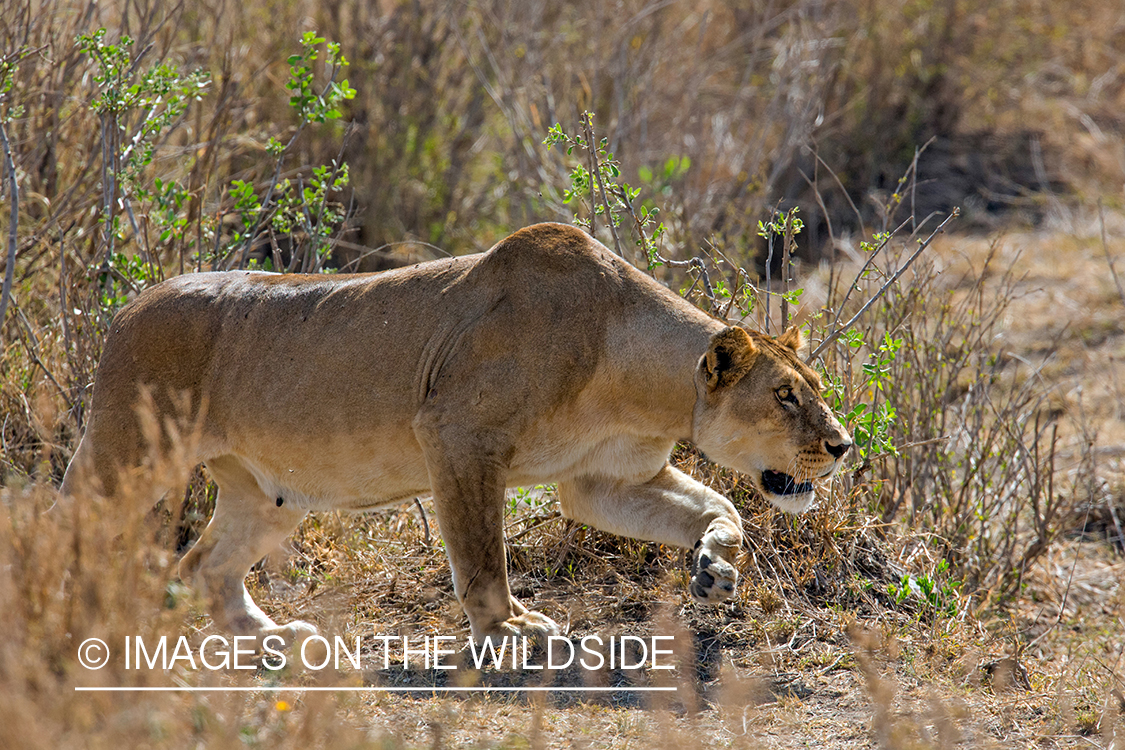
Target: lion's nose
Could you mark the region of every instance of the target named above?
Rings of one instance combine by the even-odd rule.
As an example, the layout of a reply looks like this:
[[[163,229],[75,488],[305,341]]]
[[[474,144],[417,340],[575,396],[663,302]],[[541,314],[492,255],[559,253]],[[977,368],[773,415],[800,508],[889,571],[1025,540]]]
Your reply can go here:
[[[825,443],[825,448],[829,454],[838,459],[844,455],[849,450],[852,445],[851,441],[844,441],[835,445],[827,441]]]

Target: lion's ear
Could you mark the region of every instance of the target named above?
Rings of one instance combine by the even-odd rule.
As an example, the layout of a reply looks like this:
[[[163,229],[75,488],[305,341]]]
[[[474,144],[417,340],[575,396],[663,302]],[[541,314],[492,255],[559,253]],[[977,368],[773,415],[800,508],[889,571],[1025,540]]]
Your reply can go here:
[[[794,325],[789,327],[784,333],[777,337],[776,341],[781,345],[786,347],[797,353],[805,344],[804,338],[799,327]]]
[[[710,391],[735,383],[749,371],[758,353],[758,348],[745,330],[738,327],[728,327],[712,336],[709,347],[700,364],[704,381]]]

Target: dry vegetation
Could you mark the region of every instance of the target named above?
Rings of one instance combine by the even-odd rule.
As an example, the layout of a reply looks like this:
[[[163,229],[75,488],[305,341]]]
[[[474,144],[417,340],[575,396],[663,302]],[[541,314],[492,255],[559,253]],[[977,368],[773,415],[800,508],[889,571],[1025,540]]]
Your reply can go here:
[[[0,265],[6,273],[0,340],[0,747],[894,747],[1120,747],[1124,706],[1125,376],[1125,21],[1112,2],[1014,0],[890,2],[398,2],[0,2],[0,129],[5,145]],[[774,208],[801,207],[792,309],[817,344],[877,292],[951,208],[963,215],[849,330],[815,357],[858,442],[851,464],[810,512],[794,519],[767,508],[742,478],[705,463],[686,445],[675,460],[736,500],[749,538],[737,600],[710,612],[689,603],[683,552],[599,533],[560,519],[547,489],[513,494],[508,518],[513,591],[579,635],[676,634],[675,698],[513,693],[453,697],[380,693],[75,693],[75,686],[421,686],[454,682],[437,671],[226,672],[126,670],[120,658],[94,673],[76,662],[84,639],[187,634],[196,643],[214,630],[174,575],[176,561],[206,522],[214,492],[200,469],[156,509],[89,502],[62,509],[53,490],[75,446],[104,332],[114,311],[143,286],[194,269],[247,266],[354,270],[479,249],[531,221],[590,219],[589,195],[565,200],[587,152],[542,146],[552,124],[576,134],[586,110],[644,209],[660,206],[662,256],[705,259],[711,299],[697,269],[656,269],[701,304],[778,326],[782,259],[757,232]],[[382,514],[310,516],[290,544],[250,575],[254,596],[277,619],[310,618],[329,634],[465,634],[427,501]],[[564,672],[558,681],[625,686],[660,676],[605,669],[595,676]],[[537,674],[489,671],[473,677],[492,685],[537,685]],[[310,30],[340,44],[346,67],[321,44],[300,45]],[[619,230],[627,251],[643,266],[630,219]],[[901,227],[861,273],[880,243],[871,234]],[[603,215],[597,236],[614,244]]]

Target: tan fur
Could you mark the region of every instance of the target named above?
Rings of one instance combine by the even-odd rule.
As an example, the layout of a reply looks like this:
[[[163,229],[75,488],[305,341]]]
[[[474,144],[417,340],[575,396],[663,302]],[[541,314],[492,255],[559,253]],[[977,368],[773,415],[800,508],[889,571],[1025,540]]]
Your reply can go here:
[[[716,322],[573,227],[543,223],[517,232],[484,253],[368,275],[326,277],[237,272],[183,275],[147,290],[115,317],[99,367],[87,429],[63,482],[65,497],[93,488],[110,497],[118,491],[120,473],[142,467],[150,450],[136,415],[142,389],[150,393],[157,424],[168,424],[186,405],[200,435],[194,461],[205,462],[220,489],[213,519],[181,564],[181,576],[202,591],[218,624],[239,633],[299,640],[316,630],[302,621],[279,627],[253,603],[242,582],[252,564],[286,538],[310,509],[371,509],[432,493],[459,598],[475,635],[555,633],[555,622],[522,606],[508,590],[502,521],[505,488],[558,481],[561,510],[571,518],[614,533],[695,549],[691,591],[699,601],[717,602],[732,595],[737,575],[732,562],[742,540],[740,519],[730,501],[667,464],[676,440],[693,440],[709,457],[747,474],[780,507],[797,512],[813,501],[812,491],[779,495],[763,483],[763,471],[783,472],[801,481],[828,476],[840,462],[825,449],[845,450],[851,441],[820,398],[817,376],[795,357],[799,334],[773,339]],[[154,500],[168,488],[153,487]]]

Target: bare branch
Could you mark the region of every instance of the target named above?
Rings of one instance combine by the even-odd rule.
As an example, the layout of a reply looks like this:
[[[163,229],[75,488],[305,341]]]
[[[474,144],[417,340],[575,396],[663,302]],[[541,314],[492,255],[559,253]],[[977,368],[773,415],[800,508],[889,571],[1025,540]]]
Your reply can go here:
[[[19,198],[18,181],[14,161],[11,154],[10,144],[4,123],[0,120],[0,141],[3,147],[4,165],[9,180],[10,202],[10,219],[4,280],[0,297],[0,336],[2,336],[3,329],[2,325],[4,320],[13,284],[17,239]]]
[[[424,531],[424,543],[426,547],[430,547],[431,543],[431,536],[427,516],[423,507],[418,497],[414,497],[414,502],[422,520]]]
[[[1115,268],[1114,261],[1109,251],[1106,232],[1103,205],[1099,198],[1098,205],[1102,249],[1118,292],[1123,304],[1125,304],[1125,290]]]
[[[728,319],[730,312],[735,304],[737,291],[739,290],[742,280],[742,276],[744,272],[741,267],[736,267],[734,279],[731,289],[731,294],[729,299],[720,316],[724,320]]]
[[[794,242],[794,211],[785,213],[785,225],[783,237],[782,272],[781,326],[779,331],[783,332],[787,329],[789,320],[789,303],[788,296],[790,289],[790,271],[791,253]]]
[[[3,337],[3,326],[14,280],[15,261],[18,242],[19,195],[18,178],[4,119],[0,119],[0,142],[3,152],[3,165],[9,181],[10,217],[4,278],[0,293],[0,341]],[[33,50],[21,49],[11,52],[0,59],[0,69],[4,74],[4,80],[8,80],[7,76],[22,59],[45,48],[41,46]]]
[[[855,214],[860,225],[861,235],[866,235],[866,230],[861,213],[857,207],[835,171],[821,158],[818,152],[814,149],[813,153],[818,164],[824,167],[829,173],[839,188]]]
[[[903,266],[889,279],[880,288],[860,309],[860,310],[841,327],[835,328],[829,336],[825,338],[809,356],[808,361],[812,361],[845,331],[849,329],[905,272],[952,219],[960,215],[960,210],[956,207],[929,236],[907,260]]]
[[[675,268],[692,268],[698,272],[707,297],[713,310],[718,309],[718,301],[715,296],[705,264],[701,258],[693,257],[688,260],[673,260],[663,257],[655,248],[655,244],[650,241],[645,233],[641,222],[632,205],[631,200],[625,190],[618,186],[616,193],[621,199],[626,209],[632,218],[643,246],[652,248],[652,257],[660,263]]]
[[[39,367],[48,379],[53,384],[68,406],[68,410],[73,410],[75,405],[74,401],[39,356],[39,342],[34,333],[33,327],[17,303],[12,303],[15,310],[16,329],[18,334],[21,330],[18,323],[22,323],[27,337],[23,342],[26,350],[30,355],[34,364]]]
[[[771,321],[770,311],[772,294],[771,286],[772,284],[772,264],[774,252],[774,240],[772,230],[767,238],[767,257],[765,267],[765,298],[764,302],[765,308],[764,314],[765,330],[766,335],[770,333]]]
[[[894,230],[886,235],[880,243],[870,254],[846,292],[843,299],[837,306],[836,314],[833,320],[829,338],[834,338],[839,324],[840,318],[847,303],[858,282],[872,265],[880,252],[889,242],[911,219],[908,218]]]
[[[584,112],[582,116],[582,124],[586,142],[586,146],[589,163],[588,167],[591,193],[591,198],[589,224],[587,231],[592,237],[596,237],[597,187],[598,183],[597,178],[600,174],[593,144],[593,135],[591,121],[593,116],[588,112]]]
[[[357,271],[363,260],[373,255],[380,255],[389,257],[393,248],[401,246],[421,246],[433,251],[442,257],[453,257],[451,253],[435,245],[419,240],[408,240],[386,243],[375,248],[371,248],[366,246],[344,240],[336,240],[335,245],[348,249],[359,251],[359,256],[345,264],[338,269],[339,274]]]

